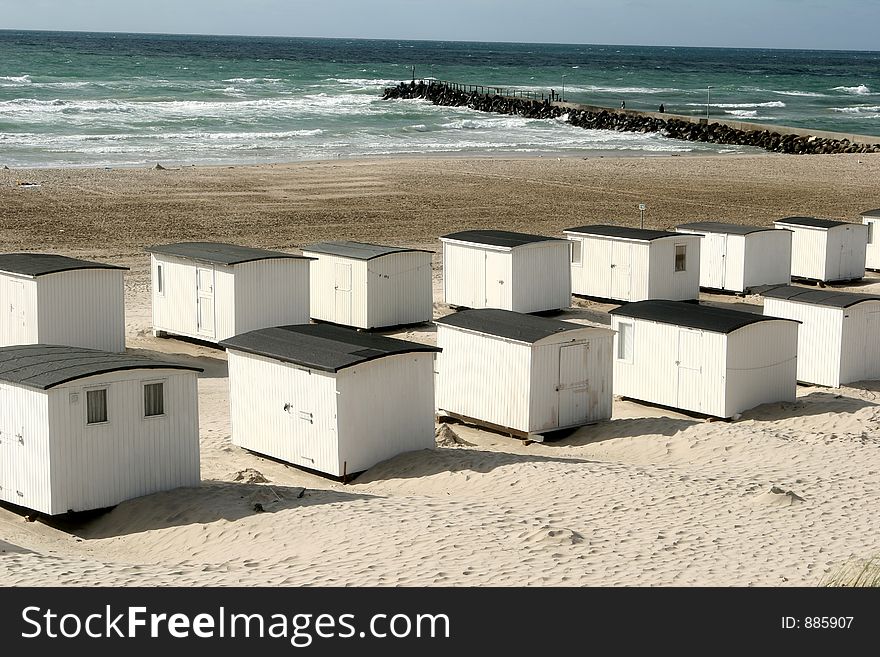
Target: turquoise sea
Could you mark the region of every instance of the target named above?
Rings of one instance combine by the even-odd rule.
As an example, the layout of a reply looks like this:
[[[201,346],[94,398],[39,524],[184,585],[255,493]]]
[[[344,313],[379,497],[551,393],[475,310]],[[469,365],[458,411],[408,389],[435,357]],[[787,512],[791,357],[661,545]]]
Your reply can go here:
[[[463,108],[435,107],[422,101],[380,101],[381,88],[413,76],[539,91],[553,89],[570,101],[655,110],[662,102],[668,112],[703,115],[722,117],[880,136],[880,52],[811,51],[494,43],[193,36],[0,31],[0,166],[124,166],[160,162],[164,164],[248,163],[415,154],[647,153],[732,152],[748,150],[666,139],[662,136],[583,130],[555,120],[545,121],[479,113]]]

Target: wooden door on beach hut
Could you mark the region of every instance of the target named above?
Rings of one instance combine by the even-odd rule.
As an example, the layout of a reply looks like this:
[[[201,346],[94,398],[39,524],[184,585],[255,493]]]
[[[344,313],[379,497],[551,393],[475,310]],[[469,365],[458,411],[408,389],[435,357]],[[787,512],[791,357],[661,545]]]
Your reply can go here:
[[[349,263],[336,263],[334,275],[335,279],[334,285],[335,295],[334,303],[335,305],[335,311],[334,315],[336,323],[347,325],[351,323],[352,305],[352,265]]]
[[[705,246],[703,259],[704,265],[701,270],[702,274],[700,284],[703,287],[714,289],[725,289],[726,279],[726,270],[728,234],[723,233],[706,233],[703,238]]]
[[[575,344],[561,347],[559,353],[558,410],[558,426],[563,427],[580,424],[586,421],[588,416],[588,378],[589,344]]]
[[[0,497],[8,501],[15,502],[20,494],[20,484],[22,461],[21,439],[23,438],[23,428],[20,424],[20,411],[13,402],[13,393],[7,388],[0,385]]]
[[[699,412],[702,408],[701,400],[703,383],[702,378],[702,331],[682,328],[678,333],[678,356],[676,361],[677,371],[677,406]]]
[[[199,334],[208,337],[213,338],[215,333],[215,323],[214,268],[197,267],[196,275],[197,277],[197,330]]]
[[[489,308],[496,308],[503,309],[507,308],[504,291],[505,281],[508,262],[510,258],[509,254],[493,251],[485,251],[485,306]]]
[[[862,376],[862,380],[872,380],[877,379],[880,374],[880,311],[865,313],[865,326],[863,332],[865,340],[863,351],[864,357],[862,361],[864,368]]]
[[[628,242],[613,241],[612,246],[611,279],[611,294],[610,298],[627,300],[630,296],[631,290],[633,245]]]
[[[850,263],[854,260],[854,249],[852,240],[849,232],[845,232],[843,237],[840,242],[840,247],[836,261],[831,268],[833,270],[828,273],[828,278],[832,280],[839,280],[852,278]]]
[[[25,307],[25,290],[23,282],[14,280],[9,282],[10,288],[10,297],[8,309],[9,314],[8,319],[8,340],[9,344],[23,344],[31,342],[28,338],[27,333],[27,325]]]

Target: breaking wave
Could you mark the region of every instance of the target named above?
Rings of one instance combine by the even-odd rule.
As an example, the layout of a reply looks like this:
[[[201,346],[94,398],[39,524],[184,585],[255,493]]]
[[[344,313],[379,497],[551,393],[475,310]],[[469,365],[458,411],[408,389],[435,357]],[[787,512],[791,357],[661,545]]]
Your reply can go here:
[[[842,86],[834,87],[832,90],[854,95],[871,95],[872,93],[869,87],[861,83],[860,85],[852,87]]]

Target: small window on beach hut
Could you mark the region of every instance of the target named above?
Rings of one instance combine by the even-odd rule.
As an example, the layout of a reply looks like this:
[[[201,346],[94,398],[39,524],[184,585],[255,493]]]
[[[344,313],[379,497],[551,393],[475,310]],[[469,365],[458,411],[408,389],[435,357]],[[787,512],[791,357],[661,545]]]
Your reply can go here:
[[[86,396],[87,410],[87,424],[98,424],[108,422],[107,405],[107,388],[87,390]]]
[[[683,244],[679,244],[675,246],[675,251],[674,272],[682,272],[686,271],[687,265],[687,258],[686,256],[687,246]]]
[[[632,361],[633,343],[633,324],[629,323],[621,322],[619,326],[617,350],[617,359],[629,362]]]
[[[157,266],[156,282],[157,286],[157,294],[164,296],[165,291],[164,280],[164,275],[163,266],[160,262]]]
[[[154,383],[149,383],[144,385],[144,417],[150,417],[164,415],[164,385],[161,381]]]
[[[571,263],[578,266],[582,265],[582,244],[581,240],[577,239],[578,240],[570,240],[571,244]]]
[[[868,228],[868,232],[867,243],[870,244],[874,244],[874,228],[875,224],[872,222],[867,223]]]

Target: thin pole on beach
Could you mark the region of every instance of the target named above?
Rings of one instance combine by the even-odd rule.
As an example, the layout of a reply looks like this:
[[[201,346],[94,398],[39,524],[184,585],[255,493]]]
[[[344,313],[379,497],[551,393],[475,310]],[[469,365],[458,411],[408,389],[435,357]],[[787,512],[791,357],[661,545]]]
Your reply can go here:
[[[706,115],[707,121],[709,120],[710,104],[710,91],[711,87],[707,84],[707,98]]]
[[[565,82],[566,74],[562,74],[562,88],[561,101],[564,102],[565,100]]]

